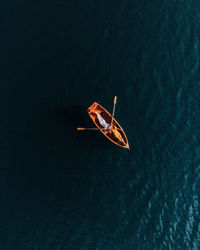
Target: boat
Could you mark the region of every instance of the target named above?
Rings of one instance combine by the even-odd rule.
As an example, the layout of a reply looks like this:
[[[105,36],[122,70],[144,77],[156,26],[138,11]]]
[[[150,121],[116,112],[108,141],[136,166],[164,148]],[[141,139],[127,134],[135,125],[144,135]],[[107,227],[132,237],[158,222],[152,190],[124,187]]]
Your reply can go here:
[[[116,103],[117,101],[117,96],[114,97],[114,102],[113,111],[112,115],[104,108],[99,104],[95,102],[87,109],[88,113],[91,118],[96,126],[95,128],[77,128],[77,130],[100,130],[110,141],[119,146],[130,150],[128,140],[124,131],[114,117]]]
[[[104,108],[99,104],[96,102],[94,102],[87,110],[89,115],[98,129],[112,142],[117,145],[123,148],[130,149],[127,137],[124,131],[117,121],[115,119],[113,116],[114,114],[114,110],[112,115]]]

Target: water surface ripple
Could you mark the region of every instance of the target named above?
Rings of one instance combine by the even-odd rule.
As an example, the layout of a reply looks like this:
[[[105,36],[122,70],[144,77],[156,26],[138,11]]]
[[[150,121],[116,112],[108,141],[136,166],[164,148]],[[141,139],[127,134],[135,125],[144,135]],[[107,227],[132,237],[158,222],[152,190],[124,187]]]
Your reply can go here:
[[[18,1],[10,7],[6,3],[2,4],[1,43],[1,74],[0,108],[1,116],[0,153],[1,204],[0,215],[0,249],[23,249],[46,250],[53,249],[90,250],[173,249],[200,249],[200,118],[200,70],[199,65],[200,45],[200,1],[157,1],[126,1],[102,1],[51,1],[44,3]],[[116,118],[125,130],[129,139],[131,151],[123,150],[110,143],[100,134],[93,132],[77,133],[76,126],[93,126],[85,110],[96,100],[111,112],[114,94],[118,96],[116,111]]]

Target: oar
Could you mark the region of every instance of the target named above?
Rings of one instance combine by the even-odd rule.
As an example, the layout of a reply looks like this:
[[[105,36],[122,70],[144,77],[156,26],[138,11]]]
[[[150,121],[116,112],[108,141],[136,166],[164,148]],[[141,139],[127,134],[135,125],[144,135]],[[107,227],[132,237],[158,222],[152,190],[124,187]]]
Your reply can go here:
[[[81,130],[99,130],[99,128],[85,128],[79,127],[76,129],[80,131]],[[106,129],[100,128],[102,129],[100,130],[108,130]]]
[[[115,110],[115,108],[117,100],[117,96],[115,96],[114,99],[114,103],[112,116],[111,125],[112,127],[113,121]]]
[[[97,128],[84,128],[78,127],[77,130],[100,130]]]

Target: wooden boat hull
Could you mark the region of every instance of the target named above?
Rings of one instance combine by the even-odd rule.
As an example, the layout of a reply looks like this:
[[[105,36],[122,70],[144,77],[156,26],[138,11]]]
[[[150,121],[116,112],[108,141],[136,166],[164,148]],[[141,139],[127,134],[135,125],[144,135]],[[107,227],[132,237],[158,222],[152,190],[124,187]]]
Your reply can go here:
[[[118,136],[121,137],[121,140],[120,140],[113,134],[111,130],[107,129],[102,125],[104,124],[111,125],[112,115],[100,105],[96,102],[94,102],[88,109],[88,113],[94,123],[105,136],[112,142],[120,147],[130,149],[129,146],[128,140],[125,133],[121,127],[115,119],[113,119],[113,125],[114,129],[118,131],[120,135]],[[103,122],[103,124],[99,121],[99,116],[101,116],[100,118]]]

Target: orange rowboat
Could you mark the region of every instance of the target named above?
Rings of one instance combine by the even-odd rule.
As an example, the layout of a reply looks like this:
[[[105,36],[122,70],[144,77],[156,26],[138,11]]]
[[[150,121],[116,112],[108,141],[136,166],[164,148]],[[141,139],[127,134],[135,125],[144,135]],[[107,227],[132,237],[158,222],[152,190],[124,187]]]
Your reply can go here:
[[[96,102],[94,102],[88,109],[89,116],[90,116],[94,123],[97,127],[110,141],[123,148],[131,149],[129,147],[129,145],[128,140],[125,133],[121,127],[118,123],[114,118],[113,116],[114,114],[114,110],[112,115],[100,105]]]

